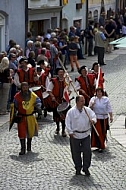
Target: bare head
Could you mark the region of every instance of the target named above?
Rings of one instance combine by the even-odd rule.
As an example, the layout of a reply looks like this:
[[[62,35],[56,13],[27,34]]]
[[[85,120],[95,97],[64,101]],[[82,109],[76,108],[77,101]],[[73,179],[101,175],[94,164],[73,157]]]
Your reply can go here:
[[[22,82],[21,85],[21,91],[24,93],[28,93],[29,87],[27,82]]]
[[[83,95],[78,95],[76,98],[76,105],[78,109],[82,109],[85,104],[85,99]]]

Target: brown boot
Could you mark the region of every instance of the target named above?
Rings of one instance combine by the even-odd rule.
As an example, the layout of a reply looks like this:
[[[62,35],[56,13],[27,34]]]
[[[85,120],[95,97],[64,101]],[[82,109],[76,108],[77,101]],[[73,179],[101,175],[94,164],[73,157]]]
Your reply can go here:
[[[25,139],[20,139],[21,147],[21,152],[20,150],[19,155],[24,155],[26,151]]]

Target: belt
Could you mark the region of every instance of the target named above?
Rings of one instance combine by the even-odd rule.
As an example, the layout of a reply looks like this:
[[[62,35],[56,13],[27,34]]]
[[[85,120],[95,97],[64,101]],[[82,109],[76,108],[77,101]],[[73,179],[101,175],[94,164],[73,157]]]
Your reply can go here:
[[[89,131],[89,129],[85,131],[80,131],[76,130],[72,132],[80,133],[84,133],[88,131]]]
[[[18,113],[19,116],[30,116],[34,114],[34,112],[30,114],[22,114]]]

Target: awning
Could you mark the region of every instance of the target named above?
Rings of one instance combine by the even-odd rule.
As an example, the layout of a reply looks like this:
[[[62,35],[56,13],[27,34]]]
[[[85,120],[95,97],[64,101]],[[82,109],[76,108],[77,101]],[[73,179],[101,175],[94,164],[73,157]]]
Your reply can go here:
[[[121,44],[126,44],[126,37],[121,37],[123,38],[120,38],[109,43],[110,44],[114,45]],[[117,46],[116,45],[116,47],[117,47]]]

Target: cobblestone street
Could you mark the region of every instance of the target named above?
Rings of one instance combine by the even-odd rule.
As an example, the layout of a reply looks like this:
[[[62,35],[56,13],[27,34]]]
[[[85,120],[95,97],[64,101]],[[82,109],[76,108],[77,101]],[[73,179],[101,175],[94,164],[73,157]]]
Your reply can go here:
[[[80,176],[76,176],[69,145],[69,137],[64,138],[60,135],[54,135],[55,129],[55,125],[52,119],[52,115],[50,112],[46,118],[42,117],[42,118],[39,122],[40,131],[39,129],[39,137],[34,137],[32,143],[32,152],[27,154],[23,156],[18,156],[20,148],[19,140],[17,136],[16,124],[9,133],[8,128],[8,123],[6,123],[0,127],[0,186],[0,190],[71,190],[122,190],[126,189],[126,148],[123,146],[108,132],[108,137],[107,146],[106,150],[102,153],[98,153],[97,151],[92,151],[92,163],[90,168],[91,176],[89,177],[85,176],[84,174]],[[114,119],[114,123],[120,115],[126,115],[126,60],[125,49],[112,51],[112,54],[106,54],[105,57],[107,65],[102,67],[102,69],[105,74],[105,84],[106,90],[109,96],[113,111]],[[91,66],[97,59],[96,55],[83,61],[81,59],[80,64],[85,65],[91,68]],[[78,74],[77,72],[69,73],[73,80]],[[72,105],[73,105],[75,100],[72,100]],[[68,71],[70,70],[70,66],[68,66]],[[111,129],[114,128],[114,124],[113,124]]]

